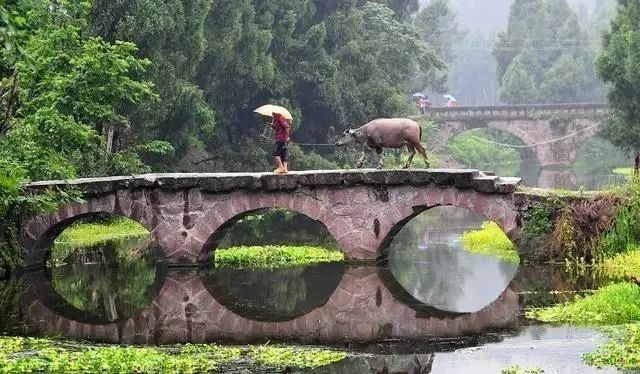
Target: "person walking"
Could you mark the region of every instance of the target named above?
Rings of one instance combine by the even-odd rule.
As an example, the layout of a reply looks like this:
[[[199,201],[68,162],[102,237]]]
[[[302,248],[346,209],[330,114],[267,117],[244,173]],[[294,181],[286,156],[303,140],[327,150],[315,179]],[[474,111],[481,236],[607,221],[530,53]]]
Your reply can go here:
[[[275,142],[273,154],[276,167],[273,173],[284,174],[288,173],[288,159],[289,153],[287,148],[290,141],[290,125],[284,116],[278,113],[272,113],[273,117],[272,127],[274,131],[274,138]]]

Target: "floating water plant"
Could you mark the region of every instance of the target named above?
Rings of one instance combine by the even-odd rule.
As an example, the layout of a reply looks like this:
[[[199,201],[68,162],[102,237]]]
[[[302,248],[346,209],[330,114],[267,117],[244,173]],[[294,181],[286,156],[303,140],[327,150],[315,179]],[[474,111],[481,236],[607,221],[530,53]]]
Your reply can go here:
[[[636,324],[631,324],[610,330],[612,338],[609,342],[596,348],[595,352],[583,355],[583,359],[589,364],[601,368],[607,366],[613,366],[621,370],[637,372],[640,368],[640,327]]]
[[[344,260],[344,255],[341,251],[329,250],[324,248],[308,246],[253,246],[247,247],[243,246],[216,250],[214,254],[214,262],[216,267],[272,268],[298,266],[316,263],[327,262],[339,262]]]
[[[115,346],[93,346],[76,342],[17,337],[0,337],[0,373],[44,372],[49,373],[100,373],[104,374],[127,373],[149,374],[154,373],[172,374],[185,373],[206,373],[219,372],[224,367],[255,365],[272,369],[283,370],[287,368],[316,368],[337,362],[347,357],[345,352],[324,349],[289,346],[274,347],[262,346],[223,346],[212,344],[193,344],[157,347]]]
[[[302,368],[315,368],[332,364],[343,360],[346,356],[346,352],[321,349],[281,347],[276,347],[262,346],[252,349],[251,354],[256,361],[261,366],[266,366],[282,370],[293,367]]]
[[[462,236],[462,242],[465,249],[473,253],[496,257],[504,261],[519,264],[520,260],[519,256],[513,244],[499,226],[494,222],[484,222],[479,230],[472,230],[465,232]]]
[[[46,372],[51,373],[101,373],[105,374],[118,373],[203,373],[212,372],[221,363],[239,359],[243,350],[236,347],[223,347],[215,345],[191,345],[179,346],[172,349],[114,346],[92,346],[41,339],[0,337],[0,368],[2,373]]]

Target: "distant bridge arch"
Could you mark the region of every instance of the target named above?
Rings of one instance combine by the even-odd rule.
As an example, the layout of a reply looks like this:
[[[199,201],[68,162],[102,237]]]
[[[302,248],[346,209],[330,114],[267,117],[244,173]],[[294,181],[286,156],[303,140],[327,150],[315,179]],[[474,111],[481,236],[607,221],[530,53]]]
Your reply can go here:
[[[435,121],[439,127],[438,135],[431,142],[431,149],[440,149],[452,138],[466,131],[481,128],[494,128],[508,133],[519,139],[534,152],[542,167],[567,167],[573,164],[579,151],[586,142],[598,133],[598,125],[606,116],[608,112],[606,104],[588,103],[584,104],[557,104],[474,107],[430,108],[425,118]]]

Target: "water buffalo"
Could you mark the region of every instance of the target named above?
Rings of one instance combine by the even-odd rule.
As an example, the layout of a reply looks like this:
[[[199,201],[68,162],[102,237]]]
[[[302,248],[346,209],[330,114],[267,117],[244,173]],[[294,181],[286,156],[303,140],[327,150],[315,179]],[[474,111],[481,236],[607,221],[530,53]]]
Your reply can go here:
[[[384,165],[382,154],[382,148],[399,148],[406,146],[410,154],[408,159],[403,167],[408,169],[417,150],[424,160],[427,167],[429,167],[429,163],[426,152],[421,143],[422,130],[419,124],[411,119],[403,118],[375,119],[359,128],[355,129],[346,129],[334,145],[341,146],[353,142],[364,144],[368,147],[363,150],[362,155],[357,164],[358,169],[362,167],[366,156],[367,150],[374,149],[378,155],[379,159],[378,169],[382,169]]]

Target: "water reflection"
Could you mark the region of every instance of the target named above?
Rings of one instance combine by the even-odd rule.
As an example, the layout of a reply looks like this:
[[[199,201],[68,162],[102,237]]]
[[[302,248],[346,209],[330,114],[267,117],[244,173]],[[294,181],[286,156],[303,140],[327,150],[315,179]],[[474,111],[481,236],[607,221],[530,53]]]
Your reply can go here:
[[[480,310],[495,300],[503,293],[518,270],[518,265],[503,261],[496,257],[471,253],[462,248],[461,236],[465,231],[479,229],[485,219],[479,215],[464,209],[453,207],[437,207],[421,214],[406,225],[394,239],[387,251],[388,255],[389,273],[383,271],[382,275],[393,288],[401,288],[407,293],[400,298],[413,305],[421,303],[443,311],[462,313],[471,313]]]
[[[139,311],[146,309],[157,292],[163,279],[157,276],[158,271],[163,265],[158,262],[162,252],[158,248],[150,247],[148,236],[111,241],[79,248],[75,248],[62,258],[63,265],[50,266],[49,275],[53,289],[49,291],[57,294],[73,307],[98,320],[111,322],[129,318]],[[65,253],[64,248],[55,248],[56,254]]]
[[[562,326],[557,327],[541,326],[525,327],[515,334],[487,334],[483,340],[471,340],[443,341],[441,345],[436,344],[414,347],[402,346],[390,353],[375,348],[365,354],[356,351],[346,359],[333,365],[311,370],[293,371],[302,373],[309,372],[327,374],[371,373],[422,374],[433,373],[444,374],[473,373],[484,374],[496,374],[507,368],[517,365],[523,368],[540,368],[549,373],[600,373],[605,374],[619,372],[612,368],[599,368],[587,366],[581,359],[582,354],[593,351],[596,346],[605,342],[606,338],[595,330]]]
[[[31,273],[26,275],[27,292],[21,297],[21,309],[30,331],[37,335],[54,335],[109,343],[164,344],[195,342],[264,342],[272,339],[308,343],[370,342],[385,339],[419,340],[435,336],[454,336],[480,332],[489,329],[515,327],[519,313],[517,296],[508,289],[495,301],[477,313],[460,315],[420,314],[396,298],[384,285],[375,267],[346,268],[338,286],[324,304],[289,321],[271,322],[259,321],[236,314],[213,297],[196,271],[168,273],[159,292],[146,309],[125,320],[109,323],[60,303],[60,297],[47,291],[51,289],[49,280],[43,274]]]
[[[331,263],[300,267],[279,269],[217,269],[200,274],[204,285],[214,298],[236,314],[252,320],[263,321],[287,321],[303,315],[325,304],[340,282],[344,272],[344,264],[338,263]]]

